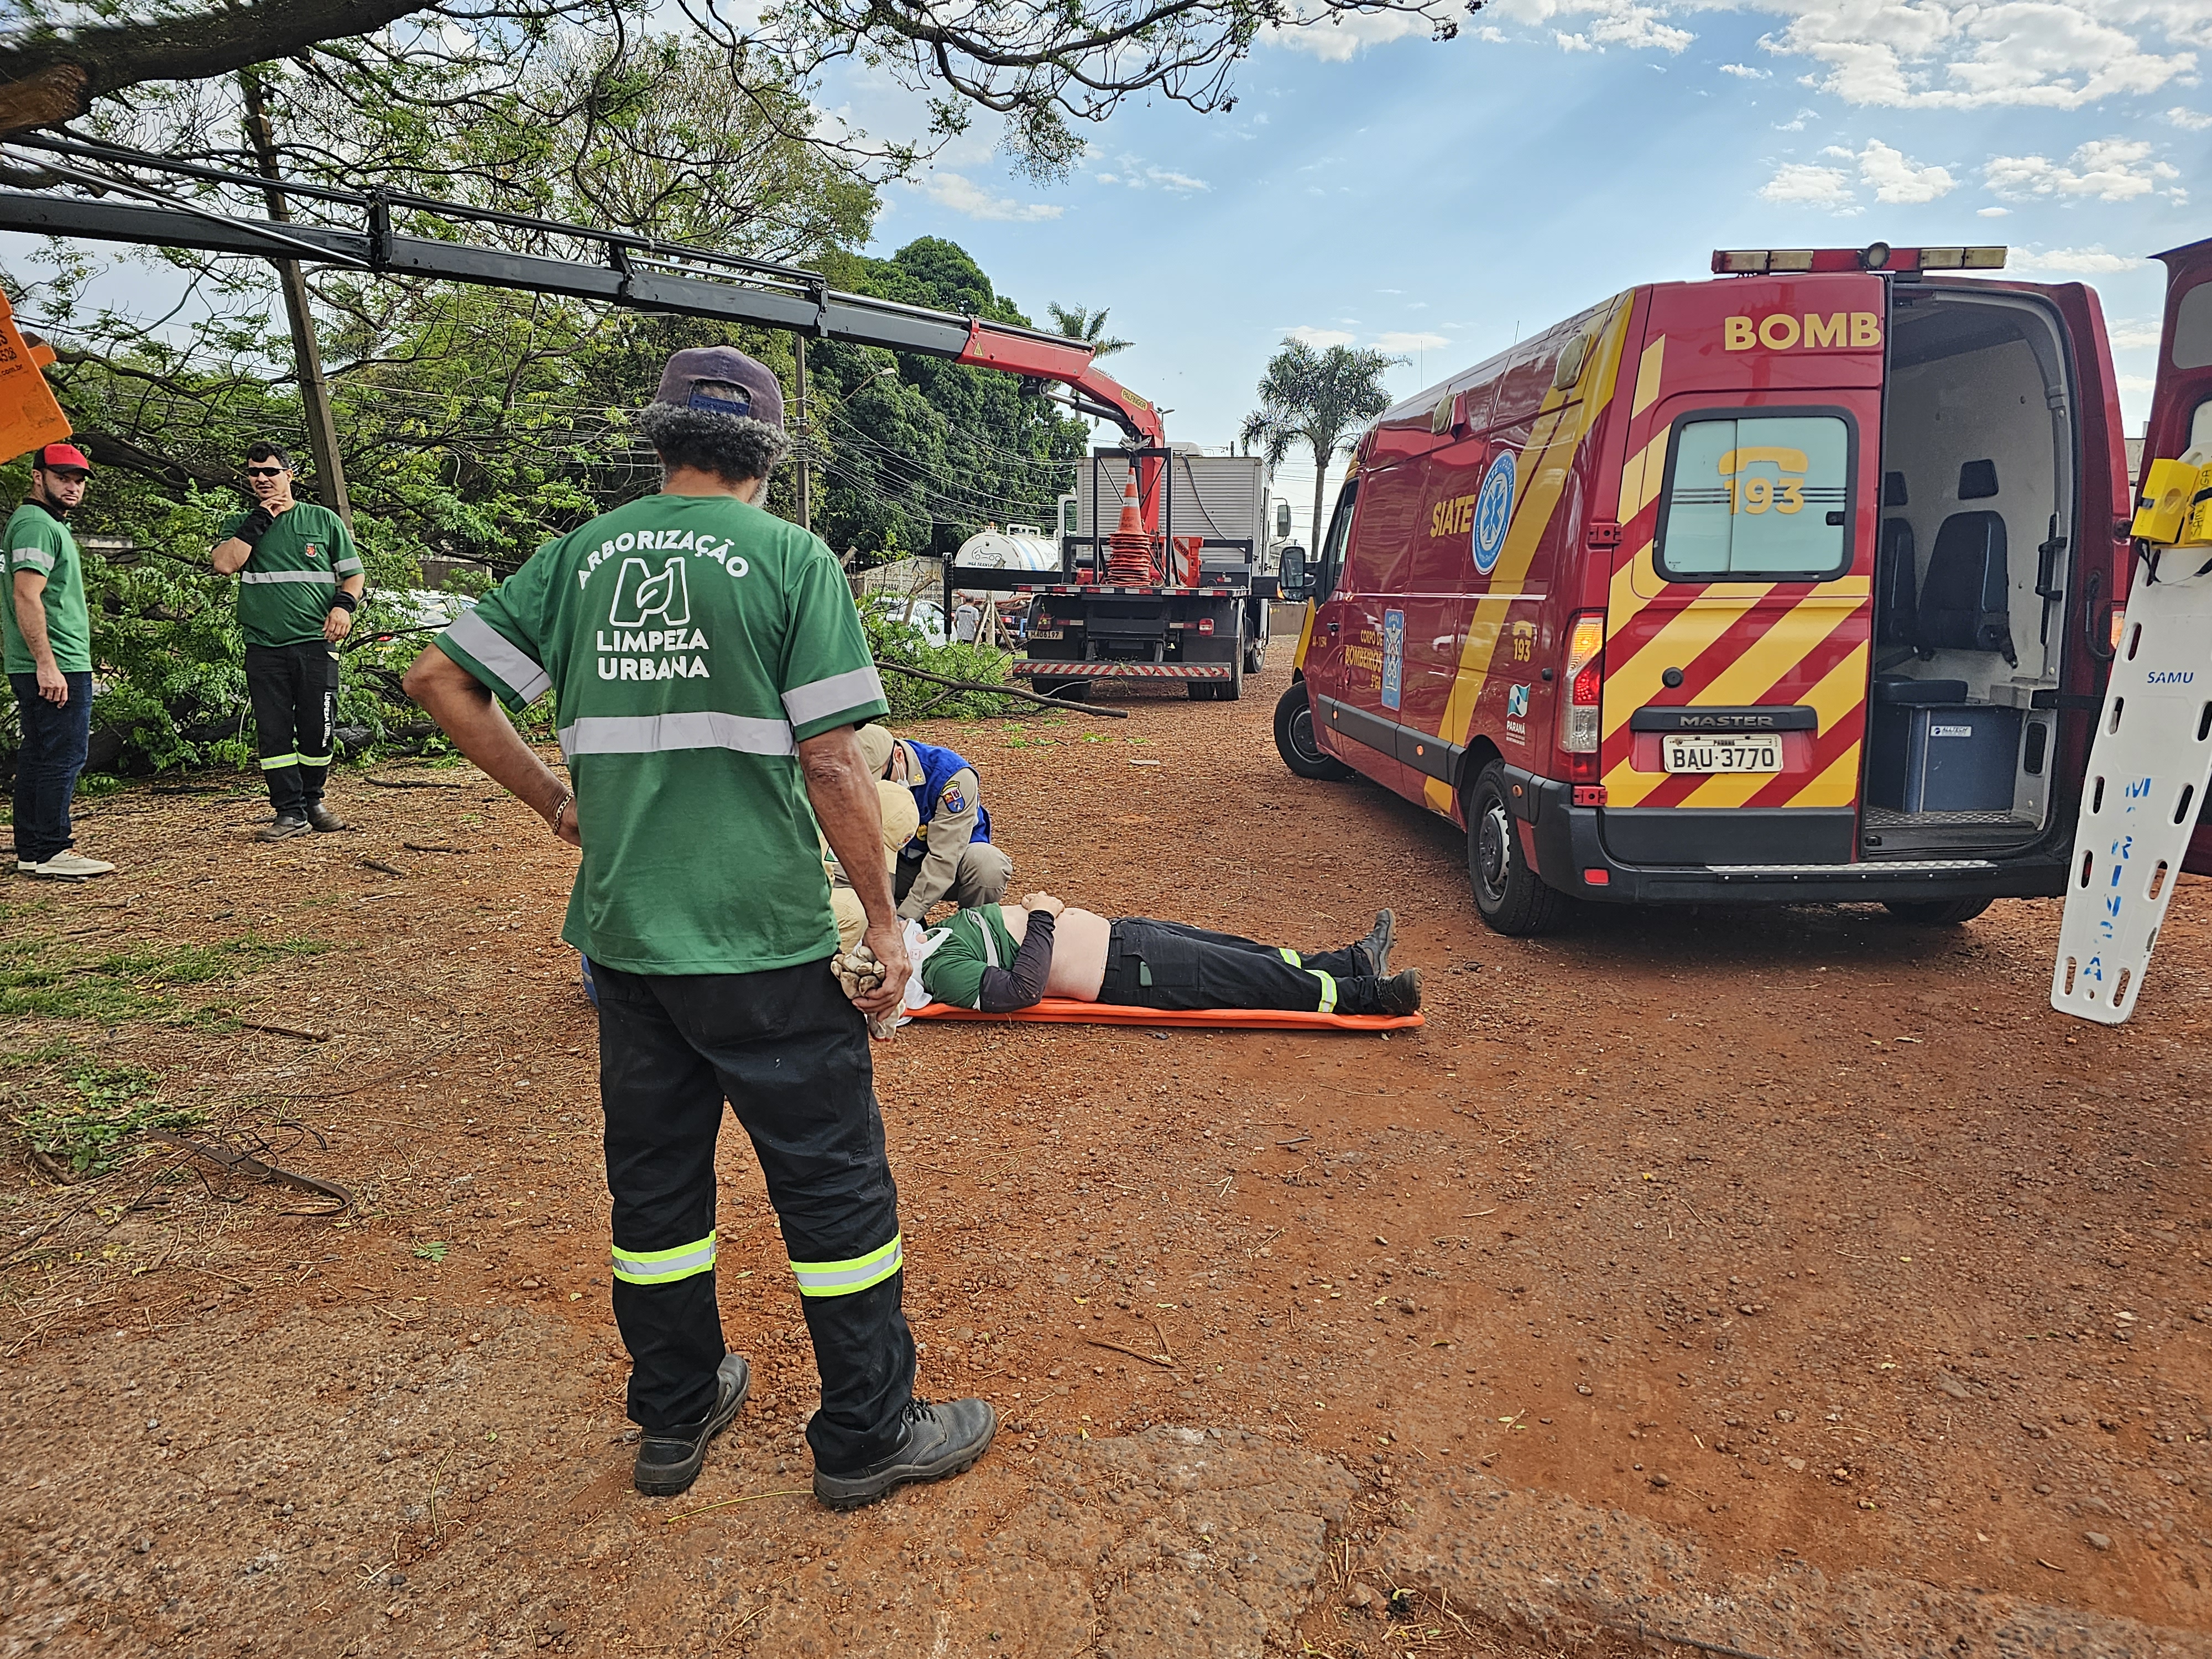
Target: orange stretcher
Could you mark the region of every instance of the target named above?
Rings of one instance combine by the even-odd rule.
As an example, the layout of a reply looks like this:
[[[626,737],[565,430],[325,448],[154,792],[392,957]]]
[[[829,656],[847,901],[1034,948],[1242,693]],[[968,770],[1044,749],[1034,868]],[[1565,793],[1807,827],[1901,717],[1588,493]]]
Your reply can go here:
[[[908,1012],[913,1018],[962,1021],[1002,1021],[1137,1026],[1363,1032],[1384,1032],[1422,1027],[1423,1015],[1353,1015],[1278,1010],[1236,1009],[1171,1011],[1048,997],[1025,1009],[1009,1013],[993,1013],[933,1002]]]

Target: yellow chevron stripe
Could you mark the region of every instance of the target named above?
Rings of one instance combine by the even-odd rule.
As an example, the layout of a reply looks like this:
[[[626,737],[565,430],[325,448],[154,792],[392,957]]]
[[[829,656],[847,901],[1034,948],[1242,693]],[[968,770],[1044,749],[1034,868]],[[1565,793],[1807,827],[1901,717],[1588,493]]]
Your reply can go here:
[[[1666,337],[1662,335],[1652,341],[1641,355],[1631,410],[1632,416],[1640,415],[1656,401],[1660,392]],[[1622,515],[1624,521],[1629,515],[1624,512]]]
[[[1657,494],[1663,480],[1665,459],[1669,434],[1663,431],[1631,458],[1625,466],[1618,513],[1620,524],[1631,523]]]
[[[1856,803],[1859,787],[1861,745],[1855,743],[1788,804],[1793,807],[1845,806]]]
[[[1866,698],[1868,649],[1863,645],[1850,652],[1798,701],[1816,712],[1816,736],[1831,732],[1856,711]],[[1718,775],[1691,792],[1681,805],[1719,807],[1741,805],[1772,781],[1771,775]],[[1852,805],[1857,798],[1858,781],[1855,765],[1847,777],[1840,777],[1833,763],[1801,788],[1789,804],[1794,806],[1838,806]],[[1728,702],[1753,702],[1755,697],[1731,698]]]
[[[1667,773],[1638,770],[1626,759],[1605,776],[1607,806],[1629,807],[1637,805],[1668,776]]]
[[[1305,605],[1301,629],[1293,654],[1292,665],[1294,669],[1302,671],[1310,646],[1313,629],[1317,611],[1316,603],[1310,598]]]
[[[1750,611],[1771,587],[1754,585],[1754,591],[1744,598],[1702,601],[1677,612],[1643,644],[1624,666],[1617,669],[1608,663],[1604,684],[1602,732],[1608,738],[1661,689],[1663,669],[1688,664]]]
[[[1615,569],[1609,586],[1607,619],[1608,641],[1639,613],[1648,601],[1647,592],[1659,586],[1651,571],[1655,544],[1647,541],[1628,562]]]
[[[1748,705],[1759,703],[1796,665],[1800,664],[1837,629],[1856,614],[1859,606],[1853,601],[1807,599],[1792,608],[1693,695],[1692,702],[1717,705]]]

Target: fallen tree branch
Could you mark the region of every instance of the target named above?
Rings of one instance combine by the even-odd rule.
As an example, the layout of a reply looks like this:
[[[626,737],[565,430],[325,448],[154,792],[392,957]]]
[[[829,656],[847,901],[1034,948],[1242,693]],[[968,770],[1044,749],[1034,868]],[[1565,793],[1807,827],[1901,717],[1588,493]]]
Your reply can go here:
[[[240,1018],[235,1020],[241,1028],[291,1037],[309,1042],[321,1042],[328,1040],[329,1033],[286,1024],[255,1021]]]
[[[159,1128],[149,1128],[147,1133],[198,1157],[222,1166],[231,1174],[258,1178],[261,1181],[287,1185],[338,1204],[338,1209],[327,1213],[343,1213],[356,1207],[354,1197],[344,1187],[298,1173],[228,1148],[192,1140]]]
[[[1114,1351],[1143,1360],[1165,1369],[1180,1369],[1173,1359],[1147,1353],[1105,1339],[1085,1337],[1085,1340],[1091,1345]]]
[[[966,680],[896,663],[878,660],[878,668],[963,690],[1010,697],[1048,708],[1080,713],[1100,718],[1127,719],[1127,711],[1066,702],[1011,686]]]
[[[390,780],[364,775],[362,781],[374,787],[390,789],[464,789],[472,787],[465,782],[423,780]]]

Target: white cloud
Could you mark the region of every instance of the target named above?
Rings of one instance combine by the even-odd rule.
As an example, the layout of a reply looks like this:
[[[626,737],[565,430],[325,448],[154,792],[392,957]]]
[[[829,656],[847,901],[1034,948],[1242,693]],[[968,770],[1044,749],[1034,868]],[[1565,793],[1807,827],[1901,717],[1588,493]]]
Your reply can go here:
[[[1977,210],[1977,216],[1991,219],[2009,216],[2010,210],[2001,206],[1989,206]]]
[[[1452,343],[1445,336],[1425,332],[1387,332],[1376,337],[1375,346],[1391,355],[1402,355],[1434,350]]]
[[[2169,86],[2192,86],[2200,53],[2212,47],[2212,16],[2201,0],[1491,0],[1480,40],[1511,38],[1499,22],[1571,52],[1616,46],[1680,53],[1696,38],[1686,25],[1713,9],[1750,10],[1778,19],[1778,27],[1759,44],[1774,57],[1811,62],[1802,83],[1858,106],[1976,109],[2008,105],[2074,110],[2111,98],[2140,96]],[[1345,24],[1281,32],[1272,37],[1325,57],[1346,60],[1363,46],[1415,33],[1415,21],[1383,13],[1355,15]],[[1765,73],[1746,64],[1720,64],[1720,72],[1750,80]]]
[[[2141,394],[2153,393],[2156,388],[2155,380],[2151,377],[2125,374],[2116,376],[2118,387],[2123,392]]]
[[[1954,190],[1957,184],[1949,171],[1939,166],[1918,167],[1901,153],[1877,139],[1870,141],[1856,157],[1862,179],[1875,189],[1876,201],[1887,204],[1918,204],[1936,200]]]
[[[1759,192],[1762,198],[1775,204],[1825,207],[1856,212],[1856,196],[1847,174],[1840,169],[1800,163],[1783,164]]]
[[[1331,347],[1351,344],[1355,337],[1352,333],[1299,325],[1284,331],[1287,337],[1299,341],[1316,349],[1324,350]]]
[[[2144,141],[2116,139],[2095,140],[2079,147],[2063,166],[2039,155],[1993,157],[1984,168],[1985,180],[1999,195],[2019,200],[2035,196],[2068,198],[2091,197],[2107,202],[2124,201],[2154,192],[2162,182],[2179,178],[2179,170],[2166,162],[2151,160],[2152,146]]]
[[[994,196],[963,174],[948,172],[931,172],[914,185],[930,201],[971,219],[994,222],[1027,222],[1055,220],[1063,216],[1065,206]]]
[[[1725,63],[1719,65],[1720,72],[1738,78],[1755,81],[1771,78],[1771,71],[1756,69],[1742,64]]]
[[[1877,202],[1893,204],[1917,204],[1935,201],[1956,188],[1956,180],[1948,169],[1936,165],[1923,166],[1880,139],[1871,139],[1859,150],[1832,146],[1820,152],[1824,156],[1854,166],[1861,183],[1872,189]],[[1759,192],[1764,200],[1778,204],[1825,207],[1841,214],[1859,211],[1858,194],[1845,167],[1789,162],[1781,166]]]
[[[1098,183],[1121,185],[1133,189],[1158,187],[1176,194],[1185,195],[1211,191],[1208,182],[1184,173],[1149,164],[1134,156],[1123,155],[1117,172],[1094,174]]]
[[[2143,349],[2157,347],[2161,338],[2160,325],[2156,322],[2126,320],[2110,325],[2109,342],[2115,349]]]
[[[1428,36],[1432,27],[1421,17],[1398,11],[1367,12],[1330,12],[1326,21],[1269,27],[1262,38],[1274,44],[1303,52],[1328,62],[1348,62],[1369,46],[1382,46],[1412,35]]]
[[[2110,275],[2141,268],[2147,263],[2143,258],[2110,252],[2099,244],[2085,249],[2061,248],[2038,252],[2032,250],[2013,249],[2008,258],[2008,267],[2015,271],[2055,275]]]
[[[2186,131],[2197,131],[2212,129],[2212,114],[2201,113],[2183,106],[2177,106],[2166,111],[2166,117],[2172,124]]]
[[[2203,7],[2185,0],[1752,0],[1757,7],[1790,20],[1765,46],[1777,54],[1808,57],[1825,68],[1814,84],[1853,104],[1894,106],[1969,108],[2012,105],[2077,109],[2110,96],[2145,94],[2189,74],[2197,63],[2195,52],[2158,47],[2208,45]]]

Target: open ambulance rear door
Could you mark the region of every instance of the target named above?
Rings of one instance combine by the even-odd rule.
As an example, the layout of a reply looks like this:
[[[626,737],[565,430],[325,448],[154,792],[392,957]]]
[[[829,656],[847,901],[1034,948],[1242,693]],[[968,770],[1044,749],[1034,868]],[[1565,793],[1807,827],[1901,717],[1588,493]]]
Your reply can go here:
[[[2106,1024],[2121,1024],[2133,1013],[2179,869],[2212,869],[2201,811],[2212,775],[2212,239],[2160,255],[2169,271],[2166,306],[2133,530],[2142,546],[2087,769],[2052,982],[2053,1008]]]
[[[2142,471],[2147,478],[2155,459],[2175,459],[2196,449],[2212,456],[2212,239],[2158,255],[2169,269],[2168,285],[2151,412],[2142,457]],[[2212,873],[2212,812],[2201,816],[2183,868],[2191,873]],[[2137,479],[2139,495],[2144,480]]]

